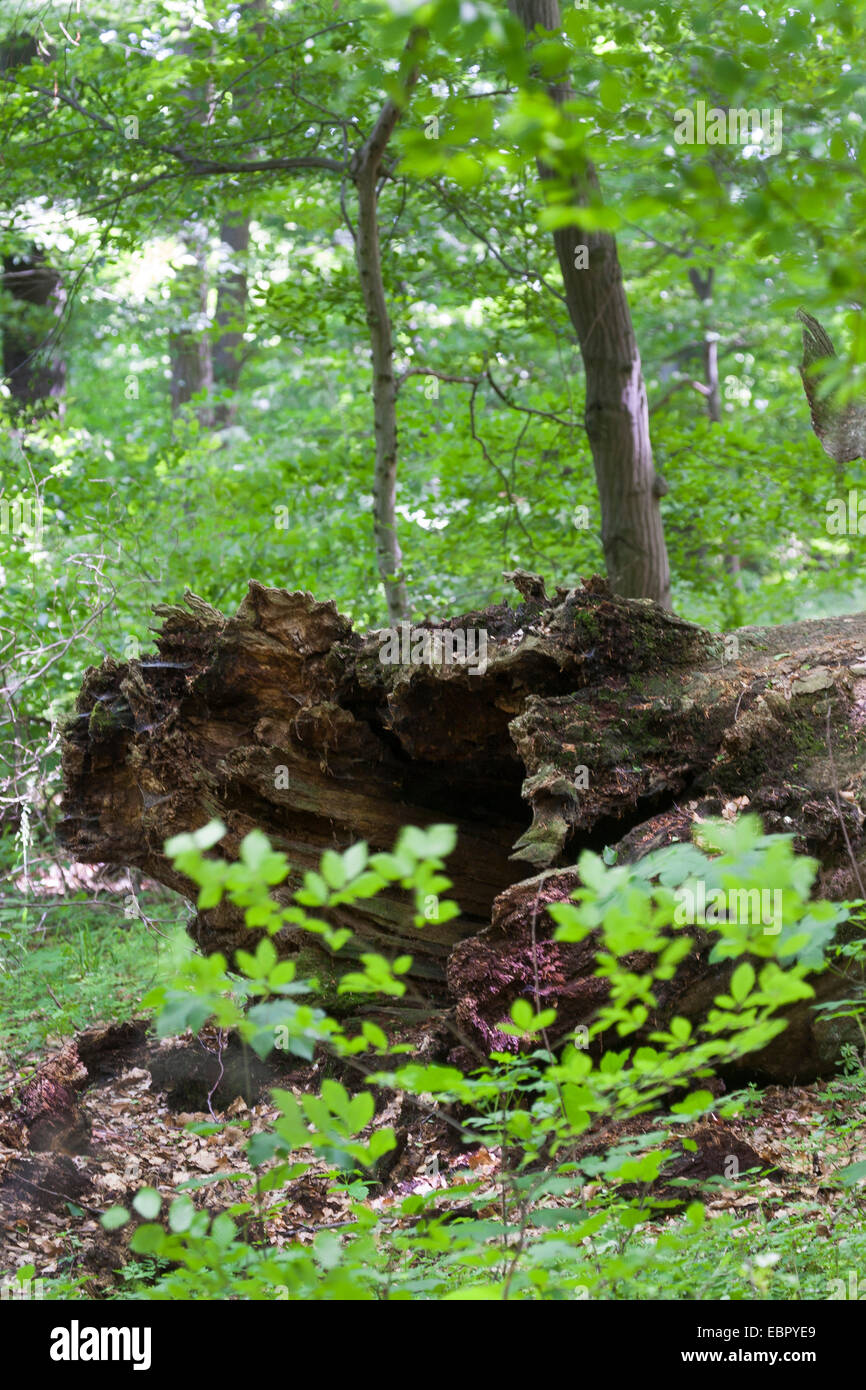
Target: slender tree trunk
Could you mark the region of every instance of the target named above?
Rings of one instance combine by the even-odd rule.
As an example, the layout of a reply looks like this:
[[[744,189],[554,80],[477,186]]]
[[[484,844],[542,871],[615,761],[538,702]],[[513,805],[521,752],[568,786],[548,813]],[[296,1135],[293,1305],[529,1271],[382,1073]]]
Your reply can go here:
[[[212,371],[214,388],[233,393],[226,399],[217,401],[214,408],[214,422],[218,427],[232,423],[236,409],[235,395],[242,365],[243,339],[246,324],[247,290],[246,257],[249,249],[250,220],[244,213],[228,213],[221,222],[220,233],[224,262],[219,274],[215,318],[216,329],[212,349]]]
[[[214,423],[210,399],[213,383],[212,348],[207,310],[208,288],[207,261],[207,231],[203,224],[195,222],[185,226],[181,237],[190,260],[176,275],[173,297],[178,320],[168,336],[171,368],[171,402],[173,414],[195,397],[205,393],[205,401],[198,407],[198,419],[205,427]]]
[[[353,157],[351,172],[357,188],[358,223],[355,235],[356,258],[372,353],[375,448],[374,492],[374,531],[378,570],[384,586],[390,623],[396,624],[408,616],[409,605],[396,526],[396,486],[398,438],[396,404],[397,389],[393,365],[393,338],[383,276],[378,220],[378,182],[384,153],[402,109],[389,97],[368,139]],[[406,80],[406,99],[417,77],[414,68]],[[413,32],[406,49],[410,53],[419,36]]]
[[[221,263],[217,278],[217,291],[212,356],[214,386],[222,393],[232,393],[224,399],[217,401],[214,408],[214,422],[218,427],[233,423],[237,407],[235,396],[244,359],[243,344],[247,313],[248,295],[247,261],[250,238],[250,218],[245,206],[228,205],[220,224]],[[266,11],[265,0],[251,0],[240,7],[242,14],[255,20],[251,27],[252,34],[261,41],[264,33],[262,19]],[[238,113],[255,109],[257,102],[241,85],[233,92],[233,110]]]
[[[705,400],[709,419],[712,424],[720,424],[722,419],[722,409],[718,360],[718,334],[706,323],[704,329],[702,353],[704,380],[700,388]],[[703,274],[695,268],[689,269],[689,279],[705,311],[712,300],[714,271],[711,267]],[[736,550],[731,549],[725,556],[725,568],[733,580],[736,589],[742,593],[744,588],[741,571],[741,560]],[[742,615],[738,610],[734,621],[741,621]]]
[[[181,407],[204,393],[204,399],[197,408],[198,422],[205,428],[213,426],[213,354],[208,311],[209,280],[207,263],[209,230],[205,222],[193,216],[182,224],[179,235],[185,254],[185,262],[175,277],[172,299],[176,317],[169,333],[172,414],[176,415]],[[207,126],[211,121],[212,84],[208,82],[201,86],[184,86],[184,97],[196,106],[194,119],[198,125]],[[178,45],[180,52],[195,57],[195,47],[191,39],[185,38]]]
[[[372,353],[375,448],[374,497],[374,529],[378,570],[385,590],[389,619],[393,624],[401,621],[408,614],[408,597],[402,567],[402,555],[396,528],[397,427],[392,331],[383,282],[378,224],[377,172],[374,166],[360,168],[357,178],[358,202],[357,261]]]
[[[711,423],[719,424],[722,418],[720,385],[718,366],[718,336],[705,322],[702,349],[704,373],[704,381],[700,389],[706,400],[708,415]],[[711,267],[703,274],[695,268],[689,268],[689,278],[693,288],[705,311],[712,300],[714,272]]]
[[[658,498],[668,489],[653,467],[647,395],[615,238],[610,233],[567,226],[553,232],[570,316],[580,346],[586,377],[585,423],[593,458],[601,508],[603,546],[608,577],[615,591],[629,597],[649,597],[670,608],[670,574]],[[558,31],[561,24],[558,0],[511,0],[526,30]],[[600,199],[600,187],[594,166],[588,160],[571,182],[578,206]],[[573,96],[566,81],[551,85],[550,96],[560,106]],[[553,169],[539,162],[541,179],[552,181],[560,177]]]

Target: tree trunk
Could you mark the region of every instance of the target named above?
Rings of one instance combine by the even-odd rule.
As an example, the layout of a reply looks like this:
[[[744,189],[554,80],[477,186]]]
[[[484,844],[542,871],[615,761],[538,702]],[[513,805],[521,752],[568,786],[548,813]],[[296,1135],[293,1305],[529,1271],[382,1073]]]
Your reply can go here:
[[[827,454],[840,465],[866,456],[866,407],[853,402],[839,402],[835,392],[824,393],[824,380],[826,369],[822,364],[831,365],[837,355],[831,339],[819,322],[800,308],[798,315],[802,325],[803,349],[801,376],[811,415],[813,429]],[[837,478],[843,477],[845,471],[840,468]]]
[[[230,393],[226,399],[217,400],[214,411],[214,422],[218,428],[231,424],[235,417],[237,405],[235,397],[244,360],[243,347],[248,300],[247,264],[250,236],[250,217],[243,207],[227,207],[220,226],[221,262],[217,277],[217,291],[212,358],[214,386],[221,392]],[[253,17],[250,33],[259,42],[263,37],[264,29],[261,19],[266,9],[265,0],[251,0],[240,8],[245,18]],[[233,111],[239,114],[256,106],[241,82],[233,90]],[[251,154],[259,154],[261,150],[251,150]]]
[[[200,423],[207,427],[213,424],[211,396],[213,381],[212,348],[208,315],[207,232],[202,223],[186,223],[181,236],[188,260],[177,272],[172,295],[172,305],[177,320],[169,335],[171,398],[172,415],[196,397],[201,397],[197,412]]]
[[[183,607],[161,607],[156,656],[89,669],[64,740],[64,846],[80,861],[134,865],[190,898],[196,892],[163,856],[164,838],[221,816],[228,830],[218,852],[233,858],[245,833],[262,828],[293,865],[293,878],[276,892],[284,902],[324,851],[364,839],[375,849],[390,848],[402,825],[457,824],[458,844],[447,865],[461,917],[417,930],[408,896],[397,889],[333,913],[354,935],[343,956],[369,949],[412,953],[411,993],[393,1007],[455,1016],[469,1046],[513,1045],[496,1030],[516,996],[532,998],[536,971],[546,1001],[560,1008],[560,1030],[589,1021],[600,1000],[590,947],[553,944],[544,906],[576,886],[575,863],[583,847],[615,846],[622,860],[689,836],[694,822],[720,812],[758,811],[769,832],[788,832],[821,863],[820,891],[832,898],[866,895],[866,833],[863,828],[866,615],[739,632],[737,660],[725,660],[732,643],[671,615],[658,606],[615,596],[601,578],[548,600],[541,580],[516,572],[523,600],[514,610],[504,604],[442,624],[438,631],[487,633],[487,669],[460,664],[383,665],[381,632],[358,636],[331,603],[253,583],[236,616],[228,618],[191,594]],[[801,1005],[789,1029],[754,1066],[762,1075],[801,1078],[833,1065],[811,1010]],[[700,951],[686,960],[658,1006],[697,1011],[723,979]],[[203,949],[231,952],[253,939],[236,910],[225,904],[198,914],[191,931]],[[333,979],[332,962],[296,928],[286,928],[275,940],[283,955],[298,955],[302,971]],[[820,988],[840,987],[836,977],[821,976]]]
[[[8,254],[3,257],[2,287],[8,297],[4,308],[2,326],[3,351],[2,355],[3,375],[15,403],[25,414],[34,415],[45,409],[50,401],[59,402],[64,393],[66,380],[66,363],[57,346],[57,335],[65,307],[66,297],[59,272],[51,268],[39,248],[31,247],[28,253]]]
[[[632,597],[648,597],[670,607],[670,573],[658,499],[667,489],[653,467],[647,395],[615,238],[609,232],[585,230],[573,225],[556,229],[554,236],[569,312],[581,350],[586,380],[585,424],[592,453],[600,501],[603,546],[607,575],[615,592]],[[513,0],[514,8],[528,32],[560,30],[559,0]],[[576,206],[602,201],[595,167],[587,160],[580,174],[570,180]],[[560,107],[574,96],[564,79],[550,87],[551,97]],[[560,176],[546,164],[539,163],[540,178],[551,183]]]
[[[378,226],[377,169],[370,167],[359,171],[356,182],[358,192],[357,261],[370,339],[372,359],[375,445],[374,492],[374,529],[378,571],[385,591],[389,621],[396,625],[408,615],[408,598],[402,566],[402,555],[396,528],[397,418],[392,334],[383,281]]]
[[[705,398],[710,421],[715,424],[720,423],[722,418],[721,397],[718,366],[718,334],[712,331],[707,322],[704,329],[704,338],[702,346],[704,377],[702,392]],[[695,268],[690,268],[689,278],[693,288],[704,309],[712,302],[714,271],[710,267],[703,275]]]
[[[353,156],[351,171],[357,189],[358,223],[355,234],[356,259],[372,355],[375,449],[374,492],[374,531],[378,570],[383,584],[390,623],[397,624],[408,616],[409,604],[396,525],[397,427],[397,388],[393,365],[393,339],[383,274],[378,219],[379,180],[385,151],[403,109],[389,97],[368,139]],[[405,99],[407,101],[418,74],[413,67],[405,79]],[[408,42],[405,56],[410,58],[419,37],[414,31]]]
[[[705,398],[709,420],[714,426],[722,422],[722,406],[718,359],[718,334],[707,321],[704,326],[704,336],[702,347],[704,383],[695,383]],[[714,271],[711,266],[703,275],[695,268],[689,269],[689,279],[696,294],[706,312],[712,301]],[[739,553],[730,549],[725,556],[725,567],[739,593],[743,593],[744,588]],[[741,603],[739,598],[734,606],[736,615],[734,622],[738,621],[741,615]]]
[[[185,259],[176,271],[171,297],[174,319],[169,334],[171,408],[173,417],[196,397],[201,397],[196,412],[200,426],[210,428],[214,423],[212,392],[214,378],[211,324],[208,313],[209,284],[208,263],[209,227],[194,215],[181,223],[178,235]],[[200,86],[184,86],[183,96],[191,106],[193,120],[199,125],[207,127],[212,120],[213,82],[209,80]],[[178,51],[192,57],[196,57],[196,46],[190,38],[183,38],[178,45]]]
[[[2,314],[2,374],[18,412],[32,416],[43,412],[50,401],[59,402],[53,408],[61,414],[66,381],[66,363],[58,348],[58,334],[65,307],[66,297],[60,274],[46,264],[44,253],[34,245],[25,251],[7,252],[3,257],[2,288],[5,292]],[[8,35],[0,45],[0,75],[34,61],[41,53],[35,37],[26,30]],[[43,55],[51,51],[43,45]]]
[[[220,228],[221,254],[222,262],[218,276],[214,339],[212,347],[212,363],[213,385],[218,391],[231,393],[228,398],[216,401],[213,421],[219,427],[231,424],[237,407],[234,398],[241,371],[247,304],[247,281],[246,260],[249,248],[250,222],[248,215],[236,212],[225,215]]]

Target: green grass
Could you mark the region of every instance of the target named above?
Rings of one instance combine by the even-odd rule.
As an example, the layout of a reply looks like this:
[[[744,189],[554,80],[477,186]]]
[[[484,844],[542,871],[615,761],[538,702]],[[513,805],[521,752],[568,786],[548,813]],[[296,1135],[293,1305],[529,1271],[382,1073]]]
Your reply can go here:
[[[0,1076],[49,1044],[98,1023],[119,1022],[143,1013],[140,1000],[149,987],[174,969],[179,954],[191,949],[180,912],[163,897],[154,902],[141,901],[144,913],[160,918],[159,936],[140,921],[125,919],[113,904],[98,905],[81,896],[47,908],[22,901],[19,908],[5,907],[0,914]]]

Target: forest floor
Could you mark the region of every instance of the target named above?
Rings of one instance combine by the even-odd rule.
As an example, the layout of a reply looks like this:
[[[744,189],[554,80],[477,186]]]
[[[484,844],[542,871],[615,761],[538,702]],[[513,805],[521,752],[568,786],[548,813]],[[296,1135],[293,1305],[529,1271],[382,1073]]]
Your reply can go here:
[[[129,1207],[141,1187],[155,1187],[165,1199],[184,1191],[215,1214],[241,1199],[253,1203],[249,1237],[277,1246],[312,1239],[319,1230],[351,1224],[351,1202],[360,1195],[384,1216],[403,1223],[399,1208],[408,1194],[428,1194],[471,1181],[473,1216],[498,1213],[504,1161],[500,1148],[466,1144],[447,1116],[378,1092],[374,1127],[391,1125],[399,1142],[373,1180],[333,1182],[321,1162],[274,1194],[258,1194],[243,1147],[251,1134],[270,1128],[278,1115],[268,1088],[277,1084],[298,1093],[317,1088],[326,1063],[307,1064],[278,1053],[262,1064],[207,1028],[199,1037],[156,1039],[137,1001],[184,946],[170,931],[157,943],[156,959],[140,920],[121,932],[116,914],[86,928],[66,925],[46,930],[38,947],[7,961],[0,975],[0,1005],[5,1023],[0,1058],[0,1275],[33,1264],[39,1277],[78,1282],[85,1297],[122,1297],[157,1271],[127,1249],[137,1219],[119,1230],[105,1230],[99,1217],[114,1204]],[[866,1073],[852,1062],[850,1073],[806,1086],[748,1087],[742,1114],[723,1122],[714,1116],[682,1129],[697,1142],[697,1156],[681,1167],[681,1192],[666,1188],[661,1197],[704,1200],[708,1217],[734,1215],[744,1244],[769,1222],[789,1222],[799,1234],[798,1256],[808,1262],[810,1245],[851,1224],[852,1192],[832,1182],[833,1171],[866,1158]],[[38,1119],[28,1133],[15,1118],[23,1094],[61,1094],[61,1122],[40,1133]],[[742,1152],[741,1172],[752,1156],[776,1174],[729,1181],[719,1157]],[[649,1126],[643,1119],[581,1142],[584,1154]],[[647,1234],[662,1231],[671,1216],[648,1210]],[[598,1195],[592,1183],[582,1193],[589,1203]],[[693,1184],[698,1177],[712,1181],[699,1192]]]
[[[92,1069],[81,1103],[83,1131],[61,1137],[49,1152],[34,1153],[0,1142],[0,1270],[35,1264],[41,1277],[83,1281],[81,1290],[91,1297],[122,1296],[125,1283],[147,1273],[127,1249],[131,1227],[105,1231],[99,1215],[115,1204],[129,1206],[140,1187],[155,1187],[165,1199],[183,1190],[216,1215],[234,1201],[246,1199],[258,1206],[256,1235],[276,1247],[351,1222],[350,1203],[358,1184],[342,1188],[324,1176],[324,1163],[259,1203],[243,1148],[252,1133],[269,1128],[279,1113],[264,1094],[249,1103],[239,1094],[213,1117],[206,1106],[206,1082],[198,1084],[205,1104],[187,1110],[181,1097],[194,1095],[194,1074],[171,1059],[203,1060],[197,1074],[212,1075],[214,1035],[199,1043],[147,1038],[144,1023],[91,1030],[85,1037]],[[746,1116],[726,1123],[723,1147],[729,1150],[731,1133],[785,1173],[779,1180],[751,1179],[729,1184],[722,1177],[706,1204],[708,1218],[731,1212],[749,1228],[794,1216],[809,1239],[821,1242],[835,1229],[836,1205],[849,1199],[843,1191],[823,1182],[833,1169],[866,1157],[866,1092],[858,1080],[841,1078],[804,1087],[771,1086],[754,1095]],[[462,1175],[480,1185],[473,1193],[474,1216],[498,1213],[502,1155],[498,1148],[462,1148],[442,1119],[415,1116],[415,1124],[401,1124],[398,1102],[384,1103],[374,1123],[394,1125],[398,1133],[398,1158],[387,1177],[370,1185],[367,1201],[384,1215],[408,1194],[444,1190]],[[295,1067],[279,1081],[299,1094],[313,1081],[312,1068]],[[20,1088],[28,1078],[26,1071],[12,1080]],[[664,1217],[648,1224],[662,1230]],[[700,1126],[689,1126],[685,1133],[699,1134]]]

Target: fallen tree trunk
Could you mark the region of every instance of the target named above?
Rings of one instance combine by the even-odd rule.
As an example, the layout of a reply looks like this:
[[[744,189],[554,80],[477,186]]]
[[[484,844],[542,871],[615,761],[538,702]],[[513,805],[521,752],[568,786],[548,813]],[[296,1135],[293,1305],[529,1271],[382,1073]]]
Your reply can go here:
[[[507,1042],[496,1028],[517,996],[531,997],[533,971],[538,964],[545,1000],[558,1005],[562,1028],[591,1020],[600,986],[592,977],[592,948],[552,943],[542,903],[566,896],[578,881],[572,866],[583,848],[613,845],[623,860],[689,836],[696,818],[756,810],[770,832],[788,832],[821,863],[820,892],[834,898],[865,896],[863,789],[866,697],[866,615],[719,635],[687,623],[648,601],[622,599],[598,578],[548,599],[541,580],[517,571],[518,607],[501,605],[424,630],[486,633],[487,663],[386,664],[387,632],[358,635],[331,603],[253,583],[235,617],[227,617],[189,593],[184,606],[160,607],[155,657],[89,669],[64,739],[65,811],[59,834],[69,852],[82,861],[133,865],[189,897],[195,890],[165,859],[163,840],[219,816],[229,829],[219,851],[231,858],[249,829],[262,828],[295,868],[285,896],[325,851],[365,838],[374,849],[390,848],[401,826],[448,820],[458,825],[458,845],[447,865],[462,916],[418,932],[407,895],[389,892],[334,914],[355,935],[347,950],[411,951],[413,980],[429,1011],[454,1007],[463,1036],[482,1046]],[[756,1066],[763,1075],[805,1079],[833,1066],[829,1042],[822,1052],[811,1011],[804,1005]],[[226,904],[198,915],[191,929],[201,948],[230,953],[251,938],[236,910]],[[698,1009],[721,983],[698,951],[684,965],[659,1008]],[[328,960],[297,928],[287,928],[275,939],[284,955],[304,953],[298,964],[327,977]]]

